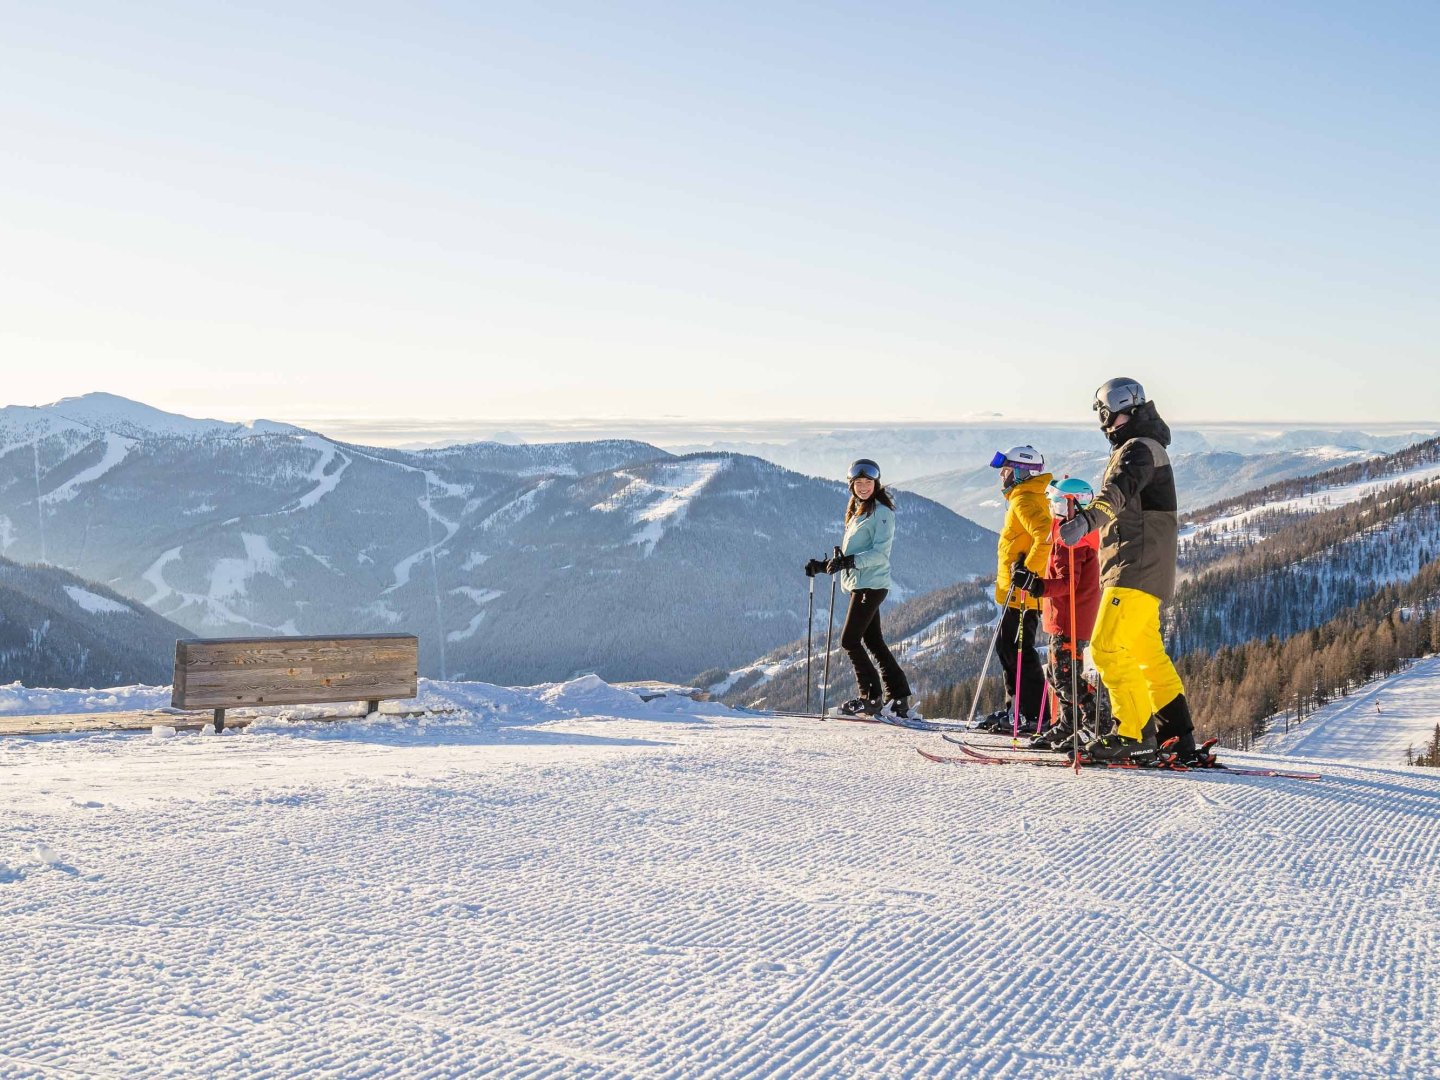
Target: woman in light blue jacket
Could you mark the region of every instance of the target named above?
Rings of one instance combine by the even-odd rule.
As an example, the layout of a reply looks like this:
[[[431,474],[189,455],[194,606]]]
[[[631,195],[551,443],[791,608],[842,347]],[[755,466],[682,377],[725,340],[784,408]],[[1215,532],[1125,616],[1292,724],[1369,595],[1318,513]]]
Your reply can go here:
[[[840,586],[851,595],[840,643],[854,664],[859,696],[839,706],[842,714],[852,715],[885,713],[903,718],[909,715],[910,688],[904,673],[883,639],[879,610],[891,586],[890,556],[895,530],[894,501],[880,483],[880,467],[871,459],[858,459],[849,470],[850,497],[847,507],[841,554],[826,561],[812,560],[806,567],[807,574],[840,572]]]

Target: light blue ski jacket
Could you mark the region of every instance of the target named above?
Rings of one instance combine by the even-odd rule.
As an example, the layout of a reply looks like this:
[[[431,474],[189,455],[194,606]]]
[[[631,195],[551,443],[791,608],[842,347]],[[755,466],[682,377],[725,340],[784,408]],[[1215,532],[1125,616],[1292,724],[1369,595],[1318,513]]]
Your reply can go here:
[[[896,528],[895,514],[891,509],[877,502],[869,515],[854,517],[847,525],[841,547],[842,554],[855,556],[855,568],[841,573],[841,586],[847,593],[860,589],[890,589],[892,585],[890,555]]]

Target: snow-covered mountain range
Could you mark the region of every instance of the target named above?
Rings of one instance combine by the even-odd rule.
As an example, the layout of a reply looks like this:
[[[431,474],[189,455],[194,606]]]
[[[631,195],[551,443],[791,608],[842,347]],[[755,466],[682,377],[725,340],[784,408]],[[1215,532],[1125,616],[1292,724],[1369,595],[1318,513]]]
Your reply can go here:
[[[718,453],[677,457],[648,444],[620,441],[520,446],[486,443],[415,452],[355,446],[284,425],[231,425],[178,418],[102,394],[48,407],[0,410],[0,553],[13,560],[60,565],[142,602],[197,635],[410,631],[420,635],[425,672],[527,683],[593,669],[611,678],[687,678],[701,669],[751,658],[804,631],[803,564],[838,541],[844,485],[805,477],[753,457]],[[905,494],[900,519],[896,593],[915,596],[989,569],[994,536],[933,502]]]
[[[719,439],[706,447],[755,454],[796,470],[816,475],[841,475],[858,452],[879,460],[891,480],[941,503],[988,528],[998,528],[1005,509],[994,470],[987,466],[994,451],[1029,443],[1041,450],[1055,473],[1098,481],[1110,451],[1096,425],[1023,424],[1004,421],[986,421],[962,426],[933,427],[909,425],[875,429],[856,426],[774,442]],[[1182,509],[1195,509],[1230,495],[1279,480],[1308,475],[1390,452],[1440,433],[1437,425],[1383,425],[1372,431],[1327,427],[1239,425],[1177,426],[1172,451]]]

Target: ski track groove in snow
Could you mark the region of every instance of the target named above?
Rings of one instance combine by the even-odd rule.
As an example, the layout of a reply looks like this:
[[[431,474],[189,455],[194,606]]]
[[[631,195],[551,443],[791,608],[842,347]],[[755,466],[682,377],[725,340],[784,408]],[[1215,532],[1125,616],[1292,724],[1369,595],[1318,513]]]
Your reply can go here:
[[[733,1080],[740,1077],[1354,1077],[1437,1074],[1432,1024],[1440,1002],[1440,775],[1337,764],[1319,784],[1232,776],[1113,775],[927,764],[914,752],[934,735],[737,715],[691,723],[573,718],[515,730],[478,722],[444,739],[403,729],[271,727],[256,735],[32,739],[0,743],[0,769],[18,800],[0,821],[0,986],[15,987],[0,1010],[0,1075],[497,1076]],[[4,869],[42,842],[73,872],[29,863],[10,881]]]

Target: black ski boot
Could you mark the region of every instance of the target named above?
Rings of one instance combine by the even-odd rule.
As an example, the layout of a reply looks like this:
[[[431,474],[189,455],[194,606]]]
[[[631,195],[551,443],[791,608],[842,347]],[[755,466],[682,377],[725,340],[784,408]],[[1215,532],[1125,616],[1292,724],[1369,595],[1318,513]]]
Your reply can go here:
[[[1033,750],[1052,751],[1067,748],[1073,740],[1074,731],[1072,722],[1068,718],[1064,718],[1042,733],[1036,734],[1029,743],[1029,748]]]
[[[1188,769],[1217,768],[1217,761],[1213,750],[1219,740],[1211,738],[1197,748],[1191,731],[1177,738],[1174,765]]]
[[[1012,713],[1010,708],[1000,708],[978,719],[975,723],[973,730],[980,732],[1000,732],[1010,729],[1012,722]]]
[[[851,717],[866,716],[876,716],[879,712],[881,707],[879,701],[862,697],[855,697],[838,706],[837,711],[838,715]]]
[[[1129,738],[1116,733],[1098,738],[1084,747],[1081,752],[1081,763],[1128,765],[1141,766],[1154,764],[1159,756],[1159,749],[1149,725],[1140,739]]]

